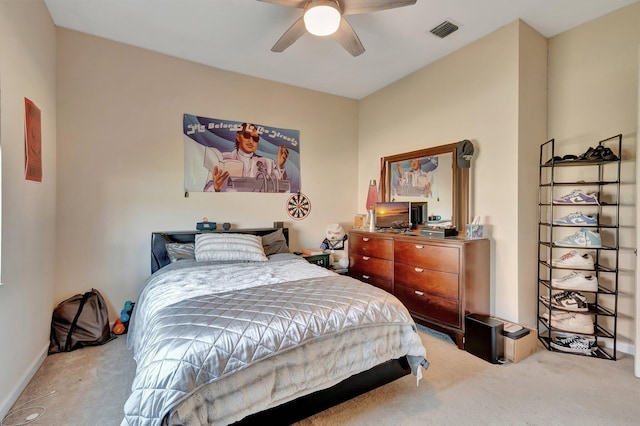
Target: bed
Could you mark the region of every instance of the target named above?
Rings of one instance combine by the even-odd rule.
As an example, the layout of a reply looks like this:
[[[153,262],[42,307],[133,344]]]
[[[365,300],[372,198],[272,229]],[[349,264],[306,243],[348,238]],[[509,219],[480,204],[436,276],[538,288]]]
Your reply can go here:
[[[427,365],[426,352],[408,311],[394,296],[370,285],[310,263],[290,253],[288,247],[288,228],[261,228],[214,232],[152,232],[151,274],[137,300],[128,328],[127,345],[133,352],[137,370],[121,425],[290,424],[408,374],[414,374],[418,382]]]

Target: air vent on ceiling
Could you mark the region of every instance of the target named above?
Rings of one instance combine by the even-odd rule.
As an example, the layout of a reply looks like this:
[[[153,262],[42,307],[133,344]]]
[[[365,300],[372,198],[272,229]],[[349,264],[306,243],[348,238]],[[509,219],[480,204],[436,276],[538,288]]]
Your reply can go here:
[[[444,38],[459,29],[459,26],[449,21],[445,21],[430,30],[430,33],[440,38]]]

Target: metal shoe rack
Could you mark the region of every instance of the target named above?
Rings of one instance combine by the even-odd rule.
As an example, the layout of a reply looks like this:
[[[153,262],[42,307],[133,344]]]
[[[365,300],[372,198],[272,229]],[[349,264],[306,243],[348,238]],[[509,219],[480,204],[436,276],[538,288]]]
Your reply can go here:
[[[598,146],[611,149],[618,159],[606,160],[595,158],[589,160],[573,159],[569,156],[562,157],[556,156],[554,138],[540,146],[538,234],[538,285],[537,322],[539,339],[548,350],[567,353],[551,346],[551,338],[556,332],[569,333],[596,340],[597,347],[591,353],[581,352],[576,354],[612,360],[616,360],[616,345],[618,298],[619,220],[620,186],[620,165],[622,134],[598,142]],[[577,270],[596,277],[598,281],[598,288],[596,292],[579,291],[587,297],[588,311],[578,313],[592,316],[594,324],[594,334],[586,335],[553,327],[543,314],[557,312],[568,312],[540,300],[540,295],[548,296],[553,292],[552,278],[559,278],[572,272],[570,268],[553,266],[553,261],[571,250],[576,250],[579,254],[590,253],[593,257],[595,267],[591,270]],[[584,226],[601,235],[602,248],[559,247],[553,242]],[[598,202],[589,204],[555,204],[553,200],[574,189],[580,189],[586,192],[597,192]],[[597,225],[574,226],[553,224],[554,220],[577,211],[597,216]]]

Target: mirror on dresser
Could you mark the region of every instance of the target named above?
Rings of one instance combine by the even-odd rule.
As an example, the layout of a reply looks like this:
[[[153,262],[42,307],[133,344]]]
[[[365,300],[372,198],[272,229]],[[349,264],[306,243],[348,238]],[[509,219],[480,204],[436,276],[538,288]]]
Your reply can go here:
[[[453,143],[410,152],[383,157],[380,181],[381,185],[381,197],[383,202],[396,201],[427,202],[427,206],[429,219],[426,225],[443,226],[451,224],[460,232],[464,233],[469,213],[469,169],[458,167],[457,161],[456,150],[458,143]]]

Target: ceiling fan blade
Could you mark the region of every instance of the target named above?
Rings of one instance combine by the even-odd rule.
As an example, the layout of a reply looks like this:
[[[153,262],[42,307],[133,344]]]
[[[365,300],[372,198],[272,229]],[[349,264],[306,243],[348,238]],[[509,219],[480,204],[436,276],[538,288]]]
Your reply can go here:
[[[263,2],[280,5],[288,7],[302,8],[306,7],[305,6],[308,2],[308,0],[257,0]]]
[[[271,51],[276,52],[282,52],[291,45],[303,35],[306,31],[306,30],[303,18],[301,17],[292,24],[284,33],[271,49]]]
[[[403,7],[415,4],[417,0],[340,0],[343,11],[343,15],[357,14]]]
[[[364,53],[365,49],[361,42],[359,38],[351,26],[342,16],[339,28],[333,36],[342,46],[346,50],[353,56],[356,57],[363,53]]]

